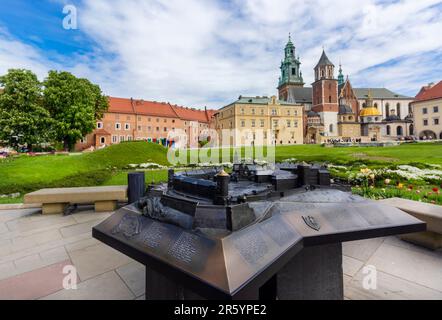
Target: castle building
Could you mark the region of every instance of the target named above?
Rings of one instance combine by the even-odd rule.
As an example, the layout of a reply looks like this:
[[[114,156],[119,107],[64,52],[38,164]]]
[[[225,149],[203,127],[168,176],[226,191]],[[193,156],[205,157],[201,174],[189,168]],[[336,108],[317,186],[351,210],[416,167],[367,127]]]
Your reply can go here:
[[[305,143],[321,143],[328,140],[355,140],[367,141],[374,140],[379,141],[398,140],[414,134],[411,105],[413,98],[395,93],[385,88],[353,88],[349,79],[344,77],[342,67],[340,63],[337,79],[335,75],[335,66],[324,50],[314,70],[314,76],[315,80],[311,87],[305,87],[300,68],[300,58],[295,58],[295,47],[290,36],[285,49],[285,58],[281,65],[281,75],[278,88],[280,99],[292,103],[300,103],[304,105],[304,129]]]
[[[415,135],[422,140],[429,140],[442,139],[442,80],[437,84],[430,84],[422,88],[412,103],[414,123],[415,127]]]
[[[199,110],[192,108],[188,108],[163,102],[156,102],[132,99],[109,97],[109,107],[101,119],[97,121],[96,128],[93,132],[82,139],[75,145],[75,150],[80,151],[91,148],[99,148],[127,141],[144,141],[156,143],[166,146],[172,146],[176,141],[172,141],[169,137],[169,132],[182,132],[186,135],[185,139],[188,146],[198,146],[198,142],[202,140],[207,139],[210,134],[210,129],[213,128],[213,121],[214,110]]]
[[[224,146],[233,146],[237,147],[255,145],[286,145],[303,144],[304,140],[303,127],[303,105],[278,100],[276,96],[270,97],[246,97],[240,96],[238,100],[220,109],[215,115],[215,127],[218,133],[219,145]]]

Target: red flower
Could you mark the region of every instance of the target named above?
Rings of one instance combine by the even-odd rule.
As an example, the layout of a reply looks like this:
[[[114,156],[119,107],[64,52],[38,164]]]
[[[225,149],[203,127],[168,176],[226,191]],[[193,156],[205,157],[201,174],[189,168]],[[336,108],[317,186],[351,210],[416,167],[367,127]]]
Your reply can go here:
[[[433,192],[438,193],[439,193],[439,189],[435,187],[435,188],[432,189]]]
[[[411,185],[407,188],[410,190],[413,190],[414,187]]]

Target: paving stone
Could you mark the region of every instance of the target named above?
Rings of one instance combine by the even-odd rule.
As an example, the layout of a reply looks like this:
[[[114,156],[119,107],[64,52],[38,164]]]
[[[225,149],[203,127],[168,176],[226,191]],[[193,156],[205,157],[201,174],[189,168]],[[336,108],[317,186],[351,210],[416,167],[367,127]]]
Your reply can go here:
[[[346,296],[353,300],[442,300],[442,292],[437,291],[415,283],[399,278],[383,272],[377,272],[377,289],[373,290],[367,290],[363,288],[363,280],[365,276],[361,270],[355,278],[346,284],[345,289],[345,296]]]
[[[426,254],[431,254],[442,257],[442,250],[433,251],[427,248],[411,243],[405,241],[400,239],[401,238],[393,236],[391,237],[386,238],[385,243],[389,245],[400,247],[402,248],[411,250]]]
[[[101,242],[91,237],[93,236],[91,234],[89,238],[79,241],[65,245],[67,252],[70,252],[82,249],[100,244]]]
[[[41,209],[23,209],[19,210],[0,210],[0,222],[2,223],[14,220],[35,214],[41,211]]]
[[[33,247],[17,252],[6,255],[0,255],[0,263],[3,263],[16,260],[22,258],[35,254],[36,254],[52,249],[72,243],[74,243],[86,239],[90,238],[90,234],[85,234],[65,239],[56,240],[45,244]]]
[[[13,262],[10,262],[6,263],[0,264],[0,280],[2,280],[13,276],[17,274],[18,271],[17,270],[14,263]]]
[[[69,265],[71,261],[64,261],[66,262],[59,263],[30,272],[22,274],[0,281],[0,300],[24,300],[37,299],[59,291],[63,288],[63,280],[65,276],[63,273],[63,269],[65,265]]]
[[[44,228],[54,228],[56,227],[72,225],[77,223],[72,216],[64,216],[60,215],[52,216],[46,216],[38,215],[36,216],[27,217],[7,222],[6,223],[9,229],[12,231],[24,232],[32,230],[36,230]]]
[[[17,252],[25,249],[30,248],[50,242],[61,239],[61,235],[59,231],[55,229],[56,230],[51,230],[25,237],[17,237],[12,240],[11,248],[11,252]]]
[[[439,254],[431,252],[425,253],[420,252],[386,244],[384,242],[366,264],[375,266],[378,270],[389,274],[442,292],[442,260]]]
[[[67,238],[70,237],[80,234],[88,233],[88,232],[92,234],[92,228],[102,222],[104,220],[92,220],[94,221],[90,221],[83,223],[70,226],[61,228],[60,231],[63,237]]]
[[[352,277],[356,274],[363,265],[364,264],[363,262],[353,258],[345,256],[343,256],[343,270],[344,274],[349,276]]]
[[[92,246],[70,252],[69,254],[73,263],[76,267],[79,275],[82,281],[86,280],[109,271],[125,265],[133,261],[133,260],[113,249],[103,244]]]
[[[93,211],[89,211],[85,212],[81,212],[73,214],[72,216],[77,222],[78,223],[83,223],[91,221],[99,220],[103,220],[108,218],[113,214],[106,212],[102,213],[98,213]]]
[[[146,270],[145,266],[137,262],[133,262],[129,264],[121,267],[116,270],[116,271],[120,276],[126,284],[137,297],[145,293],[145,276]]]
[[[343,243],[343,253],[344,255],[364,262],[368,260],[375,252],[385,240],[384,238],[377,238],[375,239],[365,240]]]
[[[43,298],[45,300],[133,300],[135,297],[122,280],[114,271],[111,271],[83,282],[79,283],[76,290],[63,290]]]
[[[40,254],[41,259],[46,263],[56,263],[62,261],[68,260],[70,259],[63,245],[59,247],[42,252]]]
[[[4,234],[3,233],[9,232],[9,230],[6,225],[5,223],[0,223],[0,234]]]

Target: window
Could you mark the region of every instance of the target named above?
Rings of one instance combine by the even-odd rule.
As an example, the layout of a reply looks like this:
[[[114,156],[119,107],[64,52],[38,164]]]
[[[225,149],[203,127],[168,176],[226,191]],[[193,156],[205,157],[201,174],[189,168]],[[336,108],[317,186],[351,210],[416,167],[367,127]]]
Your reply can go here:
[[[292,68],[292,75],[296,75],[296,69],[294,68]]]
[[[255,109],[252,109],[252,115],[255,115]]]
[[[287,120],[287,127],[290,128],[291,126],[291,121],[289,120]]]
[[[177,122],[173,119],[172,122],[173,123]]]
[[[391,134],[391,128],[388,124],[387,128],[386,126],[387,136],[390,136]]]
[[[275,116],[277,115],[277,110],[276,109],[272,109],[272,115]]]
[[[112,141],[113,143],[117,143],[118,141],[118,137],[114,135],[113,137],[112,135]]]
[[[245,125],[245,121],[243,120],[241,120],[241,127],[243,127],[244,129]]]
[[[142,131],[142,127],[140,126],[138,126],[138,131]]]
[[[260,120],[260,126],[263,127],[265,126],[265,121],[264,120]]]
[[[167,123],[167,119],[163,119],[165,120],[162,122]]]
[[[120,142],[124,142],[125,141],[125,137],[124,136],[120,136]]]
[[[273,123],[273,127],[276,128],[278,127],[278,120],[274,120]]]
[[[127,141],[132,141],[133,140],[132,136],[127,136]]]
[[[101,137],[100,139],[100,143],[103,144],[107,143],[106,142],[106,141],[105,137]]]
[[[242,113],[240,114],[245,114],[245,111],[242,107],[240,111]]]
[[[434,120],[434,125],[439,125],[439,119],[437,118],[435,119]]]
[[[329,129],[330,132],[333,132],[334,130],[333,124],[330,124]]]
[[[138,121],[142,121],[142,120],[141,116],[138,116]]]
[[[127,116],[127,121],[130,121],[131,119],[131,117],[129,116]]]
[[[261,115],[264,115],[264,109],[261,109]]]
[[[434,106],[436,107],[433,107],[433,111],[434,113],[438,113],[439,111],[439,110],[438,106]]]
[[[253,120],[251,121],[251,125],[253,128],[256,127],[256,122],[257,121]]]
[[[152,127],[150,126],[148,126],[147,129],[148,132],[151,132],[152,131]]]
[[[159,123],[160,121],[160,119],[158,118],[156,118],[156,122]]]
[[[287,110],[287,115],[290,116],[291,114],[290,110]]]
[[[427,108],[423,108],[422,110],[423,114],[428,114],[428,109]]]
[[[148,122],[151,122],[151,118],[148,118]]]
[[[116,123],[115,125],[115,129],[117,130],[121,130],[121,124],[120,123]]]
[[[330,95],[329,97],[329,103],[333,102],[332,101],[332,97]]]
[[[125,126],[125,130],[127,130],[125,131],[130,130],[130,124],[126,123]]]
[[[164,132],[166,132],[168,131],[167,127],[164,127],[163,131],[164,129]]]
[[[298,128],[298,121],[295,121],[294,123],[294,127],[297,128]]]
[[[103,123],[102,122],[98,122],[97,125],[97,129],[102,129],[103,127]]]
[[[428,126],[428,120],[424,119],[426,120],[423,120],[423,124],[424,126]]]
[[[156,127],[156,131],[159,132],[160,130],[160,128],[158,127]]]

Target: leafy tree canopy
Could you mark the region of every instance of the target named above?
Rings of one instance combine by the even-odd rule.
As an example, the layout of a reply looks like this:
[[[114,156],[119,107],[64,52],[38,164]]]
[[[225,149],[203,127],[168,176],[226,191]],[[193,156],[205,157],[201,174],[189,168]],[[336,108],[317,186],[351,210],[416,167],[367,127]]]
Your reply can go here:
[[[0,95],[0,140],[7,141],[10,145],[27,144],[31,149],[33,145],[46,142],[50,139],[52,122],[49,112],[43,107],[42,87],[36,75],[29,70],[15,69],[10,69],[6,75],[0,77],[0,87],[3,87],[3,91]]]
[[[50,71],[48,76],[43,83],[44,87],[44,105],[54,120],[54,129],[56,140],[64,143],[65,149],[71,149],[78,140],[95,130],[96,120],[102,117],[104,112],[108,109],[108,99],[103,95],[99,86],[92,84],[88,79],[81,79],[76,77],[70,73],[66,72]]]

